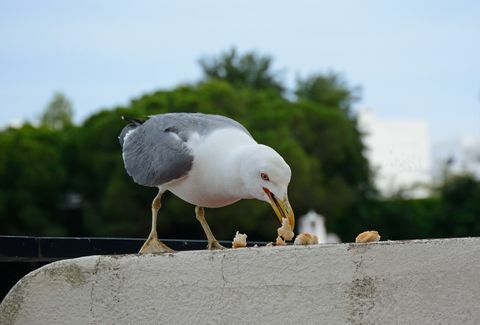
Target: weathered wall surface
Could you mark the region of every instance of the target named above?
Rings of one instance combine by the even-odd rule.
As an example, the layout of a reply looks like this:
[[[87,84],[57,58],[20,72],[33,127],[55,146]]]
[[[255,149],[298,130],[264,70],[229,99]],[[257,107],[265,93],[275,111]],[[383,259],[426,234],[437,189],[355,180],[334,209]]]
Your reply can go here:
[[[22,279],[10,292],[0,306],[0,324],[294,324],[480,324],[480,238],[392,242],[382,242],[374,244],[346,244],[299,247],[252,248],[211,252],[198,251],[161,255],[92,256],[53,263],[31,273]]]

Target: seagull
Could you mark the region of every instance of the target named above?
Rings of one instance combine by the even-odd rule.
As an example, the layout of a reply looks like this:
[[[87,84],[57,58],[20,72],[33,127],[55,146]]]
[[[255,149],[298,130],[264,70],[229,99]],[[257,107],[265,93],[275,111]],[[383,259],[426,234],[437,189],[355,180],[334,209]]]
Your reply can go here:
[[[137,184],[158,188],[158,193],[152,203],[152,223],[150,233],[139,253],[154,253],[173,252],[173,250],[159,240],[157,233],[157,216],[161,206],[161,197],[167,190],[183,200],[195,206],[195,214],[203,229],[208,240],[208,249],[223,249],[212,233],[205,218],[204,208],[220,208],[244,199],[257,199],[269,203],[281,223],[285,217],[293,229],[295,222],[294,214],[288,199],[287,191],[291,176],[291,169],[282,157],[272,148],[256,142],[246,128],[236,121],[223,116],[198,113],[169,113],[149,116],[146,121],[122,116],[128,123],[122,130],[119,137],[125,169]]]

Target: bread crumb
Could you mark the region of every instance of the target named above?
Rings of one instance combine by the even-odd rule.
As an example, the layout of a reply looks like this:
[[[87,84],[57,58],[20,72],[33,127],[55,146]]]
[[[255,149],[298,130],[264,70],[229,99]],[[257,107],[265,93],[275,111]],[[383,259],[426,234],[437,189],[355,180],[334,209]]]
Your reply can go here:
[[[308,233],[304,232],[306,233],[302,233],[297,236],[294,241],[294,245],[311,245],[318,244],[318,237],[315,235]]]
[[[237,231],[232,243],[232,248],[240,248],[248,246],[246,241],[247,235],[245,234],[240,234],[239,231]]]
[[[282,246],[286,245],[285,241],[283,240],[281,236],[278,236],[276,239],[276,245],[278,246]]]
[[[257,248],[259,247],[258,244],[256,244],[252,247]]]
[[[361,233],[356,237],[355,242],[358,243],[362,243],[379,241],[381,237],[378,232],[379,231],[366,231]]]
[[[284,240],[288,241],[292,240],[294,236],[294,232],[293,232],[290,224],[286,218],[283,218],[282,221],[282,226],[277,229],[278,236],[281,236]]]
[[[270,242],[266,244],[266,247],[273,247],[273,242]]]

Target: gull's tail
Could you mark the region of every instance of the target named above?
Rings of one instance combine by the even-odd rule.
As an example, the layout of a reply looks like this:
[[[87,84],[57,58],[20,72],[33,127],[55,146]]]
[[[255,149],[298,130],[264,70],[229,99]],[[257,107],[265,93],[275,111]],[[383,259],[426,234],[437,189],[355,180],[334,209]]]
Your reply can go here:
[[[128,133],[134,130],[145,122],[145,120],[130,117],[126,116],[121,116],[122,120],[123,120],[129,123],[122,129],[122,130],[118,138],[121,146],[123,147],[124,140]]]
[[[129,122],[129,124],[135,124],[140,125],[144,123],[146,121],[138,118],[135,118],[127,116],[121,116],[121,119],[127,122]]]

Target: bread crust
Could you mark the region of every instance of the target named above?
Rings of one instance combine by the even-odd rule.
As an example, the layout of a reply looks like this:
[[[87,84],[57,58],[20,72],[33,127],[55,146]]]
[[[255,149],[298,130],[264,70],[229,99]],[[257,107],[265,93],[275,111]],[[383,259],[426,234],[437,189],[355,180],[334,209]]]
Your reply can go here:
[[[379,231],[372,230],[370,231],[366,231],[361,233],[356,237],[355,242],[357,243],[361,243],[374,242],[379,241],[381,237],[378,232]]]

